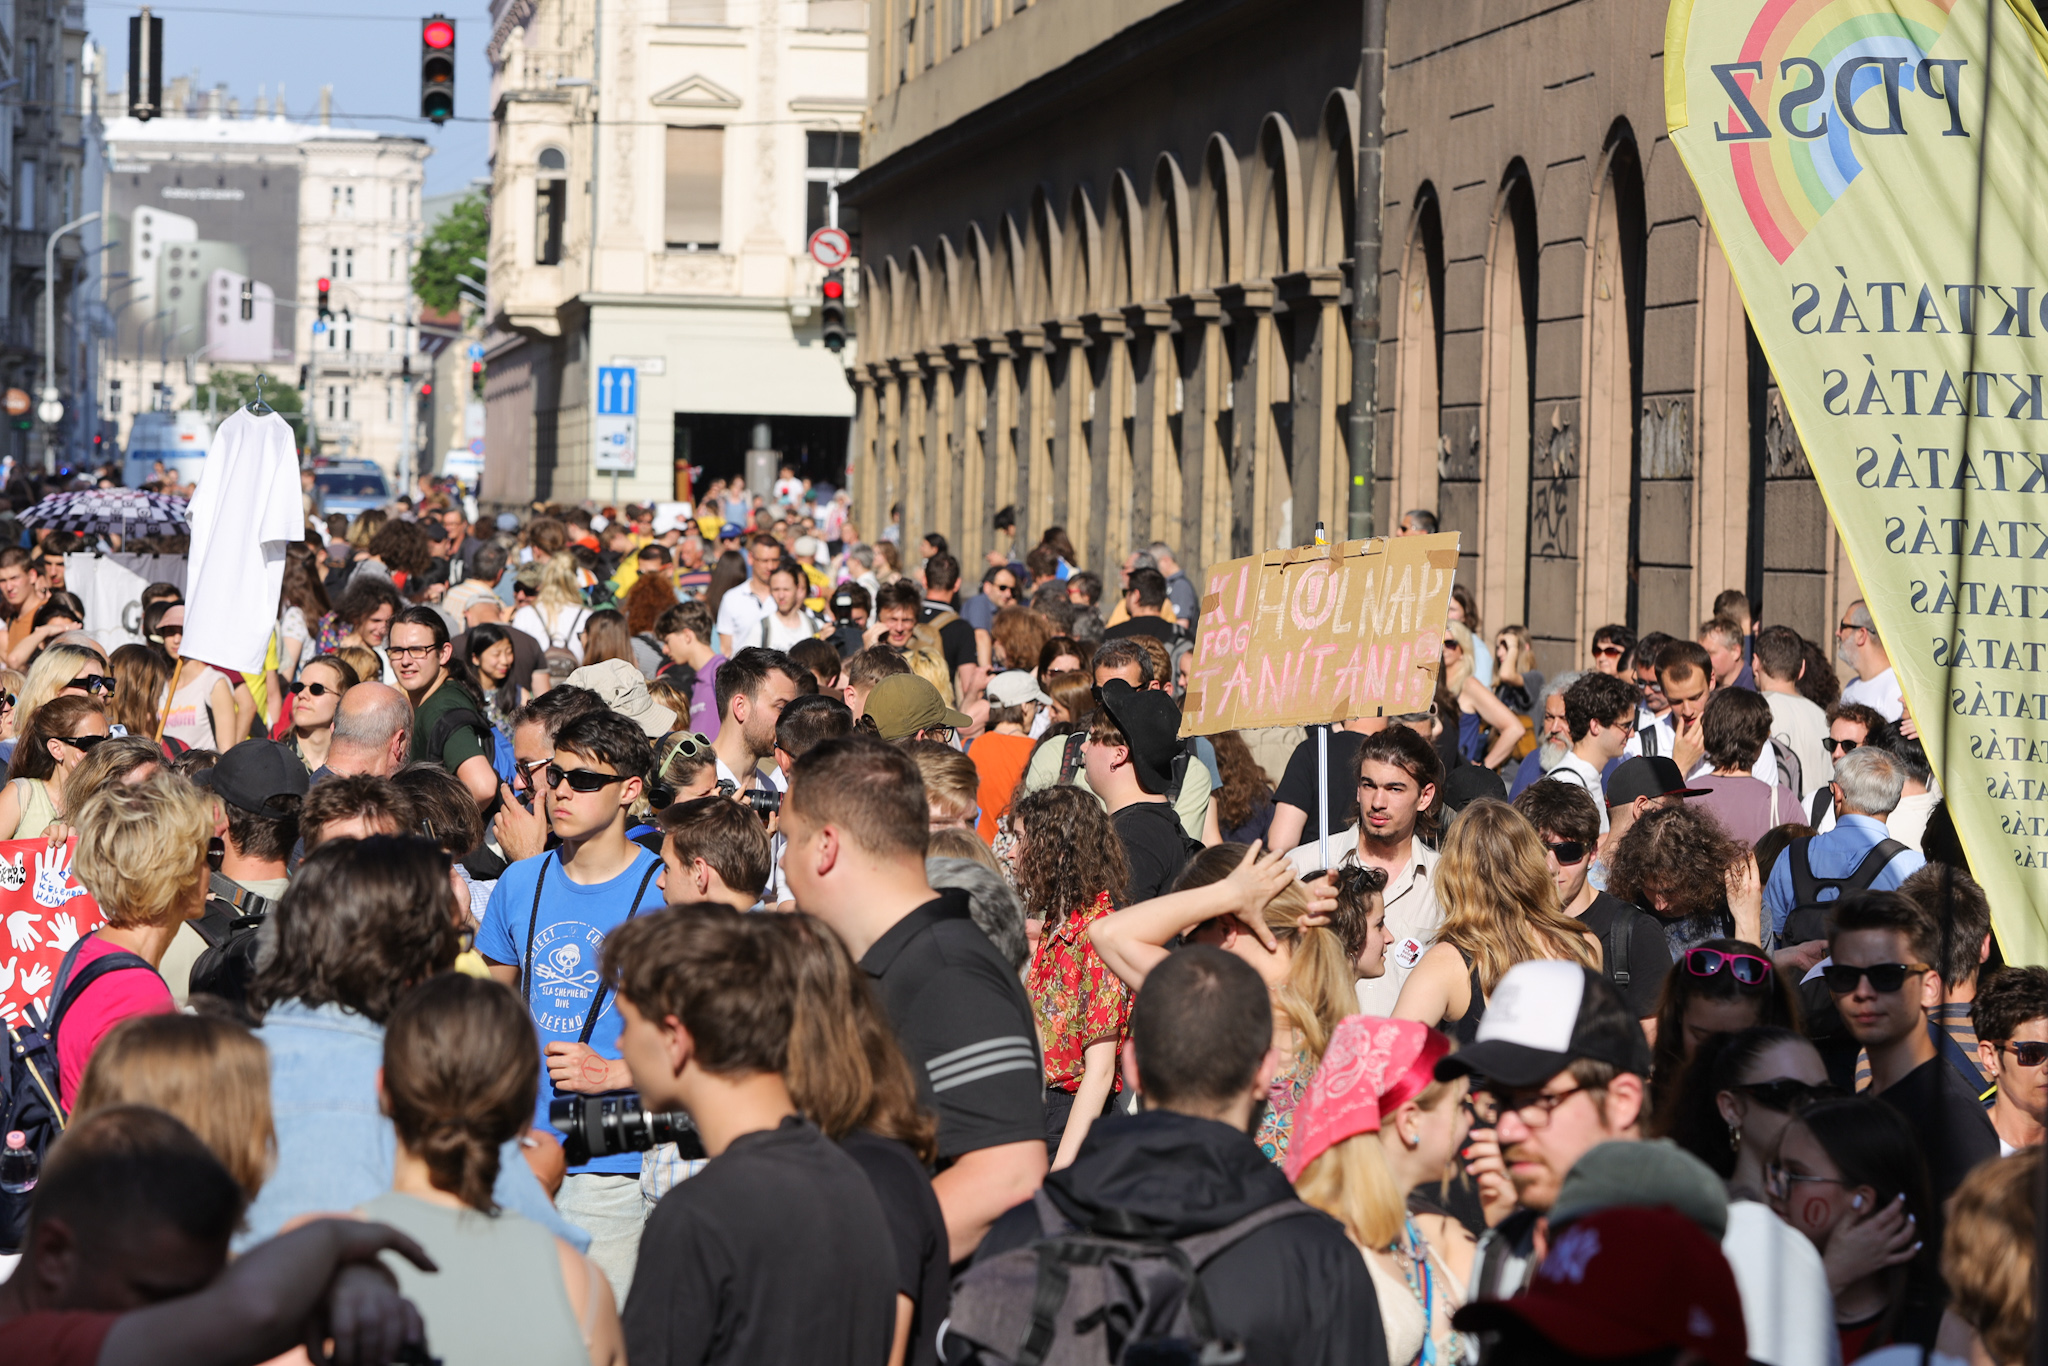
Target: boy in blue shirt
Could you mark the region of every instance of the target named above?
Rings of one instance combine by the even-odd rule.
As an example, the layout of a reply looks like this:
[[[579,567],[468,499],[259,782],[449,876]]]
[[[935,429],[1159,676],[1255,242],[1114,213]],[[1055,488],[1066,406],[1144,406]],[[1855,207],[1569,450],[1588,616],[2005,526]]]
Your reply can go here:
[[[608,710],[575,717],[557,732],[550,765],[535,777],[551,795],[550,819],[559,847],[508,866],[493,892],[475,943],[494,977],[521,992],[540,1036],[543,1069],[534,1126],[549,1134],[548,1105],[565,1096],[629,1092],[633,1081],[617,1047],[621,1024],[614,999],[602,988],[598,962],[606,935],[639,912],[663,907],[659,858],[627,838],[628,810],[641,796],[653,757],[650,743],[638,724]],[[591,1235],[590,1257],[607,1275],[621,1301],[630,1286],[644,1212],[639,1188],[640,1154],[602,1155],[570,1171],[555,1202],[564,1217]]]

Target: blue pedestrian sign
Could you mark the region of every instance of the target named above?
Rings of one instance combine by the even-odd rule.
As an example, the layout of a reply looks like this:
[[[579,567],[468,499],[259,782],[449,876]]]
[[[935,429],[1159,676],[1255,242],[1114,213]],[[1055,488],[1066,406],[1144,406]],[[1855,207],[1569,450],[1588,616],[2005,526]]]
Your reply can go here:
[[[598,397],[597,414],[604,416],[628,416],[636,414],[636,371],[630,367],[601,367],[598,371]]]

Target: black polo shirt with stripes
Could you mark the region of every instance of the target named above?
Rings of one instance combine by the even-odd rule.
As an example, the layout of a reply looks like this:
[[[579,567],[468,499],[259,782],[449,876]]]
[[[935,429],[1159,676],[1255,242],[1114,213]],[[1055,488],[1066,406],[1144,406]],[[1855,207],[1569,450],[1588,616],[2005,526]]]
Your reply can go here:
[[[939,1117],[938,1140],[942,1168],[969,1152],[1013,1142],[1044,1139],[1043,1069],[1033,1008],[1016,975],[970,916],[966,892],[949,889],[905,916],[872,946],[861,961],[917,1079],[921,1102]]]

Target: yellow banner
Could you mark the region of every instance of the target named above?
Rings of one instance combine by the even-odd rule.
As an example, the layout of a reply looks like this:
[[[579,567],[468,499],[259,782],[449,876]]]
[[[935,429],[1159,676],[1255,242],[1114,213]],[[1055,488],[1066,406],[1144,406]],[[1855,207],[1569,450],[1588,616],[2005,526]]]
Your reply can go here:
[[[1246,727],[1331,723],[1358,717],[1428,711],[1434,696],[1459,542],[1456,532],[1301,547],[1216,564],[1207,571],[1181,732],[1184,737]]]
[[[2048,329],[2048,35],[2027,0],[1674,0],[1663,53],[1671,137],[1698,188],[1938,774],[2009,961],[2048,962],[2048,643]]]

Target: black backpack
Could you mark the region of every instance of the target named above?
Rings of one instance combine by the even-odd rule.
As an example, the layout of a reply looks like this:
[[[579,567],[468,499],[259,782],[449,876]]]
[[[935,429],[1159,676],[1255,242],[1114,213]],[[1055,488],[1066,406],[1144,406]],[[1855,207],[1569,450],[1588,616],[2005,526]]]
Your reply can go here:
[[[940,1355],[951,1366],[1136,1366],[1179,1361],[1219,1366],[1246,1362],[1243,1346],[1220,1338],[1198,1273],[1206,1263],[1250,1234],[1279,1220],[1315,1212],[1299,1199],[1276,1202],[1218,1229],[1178,1239],[1162,1238],[1122,1211],[1108,1211],[1080,1229],[1041,1191],[1032,1198],[1044,1235],[1037,1241],[975,1263],[955,1284],[949,1319],[940,1332]]]
[[[256,967],[258,932],[277,903],[248,890],[216,872],[211,873],[204,916],[191,924],[208,946],[194,961],[190,975],[189,993],[213,996],[236,1007],[245,1017],[248,989]],[[256,1023],[252,1016],[245,1022]]]
[[[73,974],[78,945],[74,945],[60,964],[48,1016],[39,1029],[25,1018],[19,1025],[8,1025],[8,1064],[0,1076],[0,1135],[18,1130],[25,1135],[27,1148],[42,1159],[65,1128],[68,1116],[60,1102],[57,1032],[63,1019],[87,987],[110,972],[132,969],[155,970],[144,958],[129,952],[106,953]],[[32,1193],[11,1194],[0,1190],[0,1253],[19,1253],[26,1229]]]
[[[1887,838],[1872,848],[1846,878],[1819,878],[1811,871],[1808,849],[1812,836],[1792,840],[1784,853],[1789,860],[1794,902],[1783,929],[1777,936],[1779,944],[1797,944],[1827,938],[1827,911],[1832,902],[1819,900],[1821,891],[1832,888],[1841,896],[1868,889],[1894,857],[1909,847],[1894,839]]]

